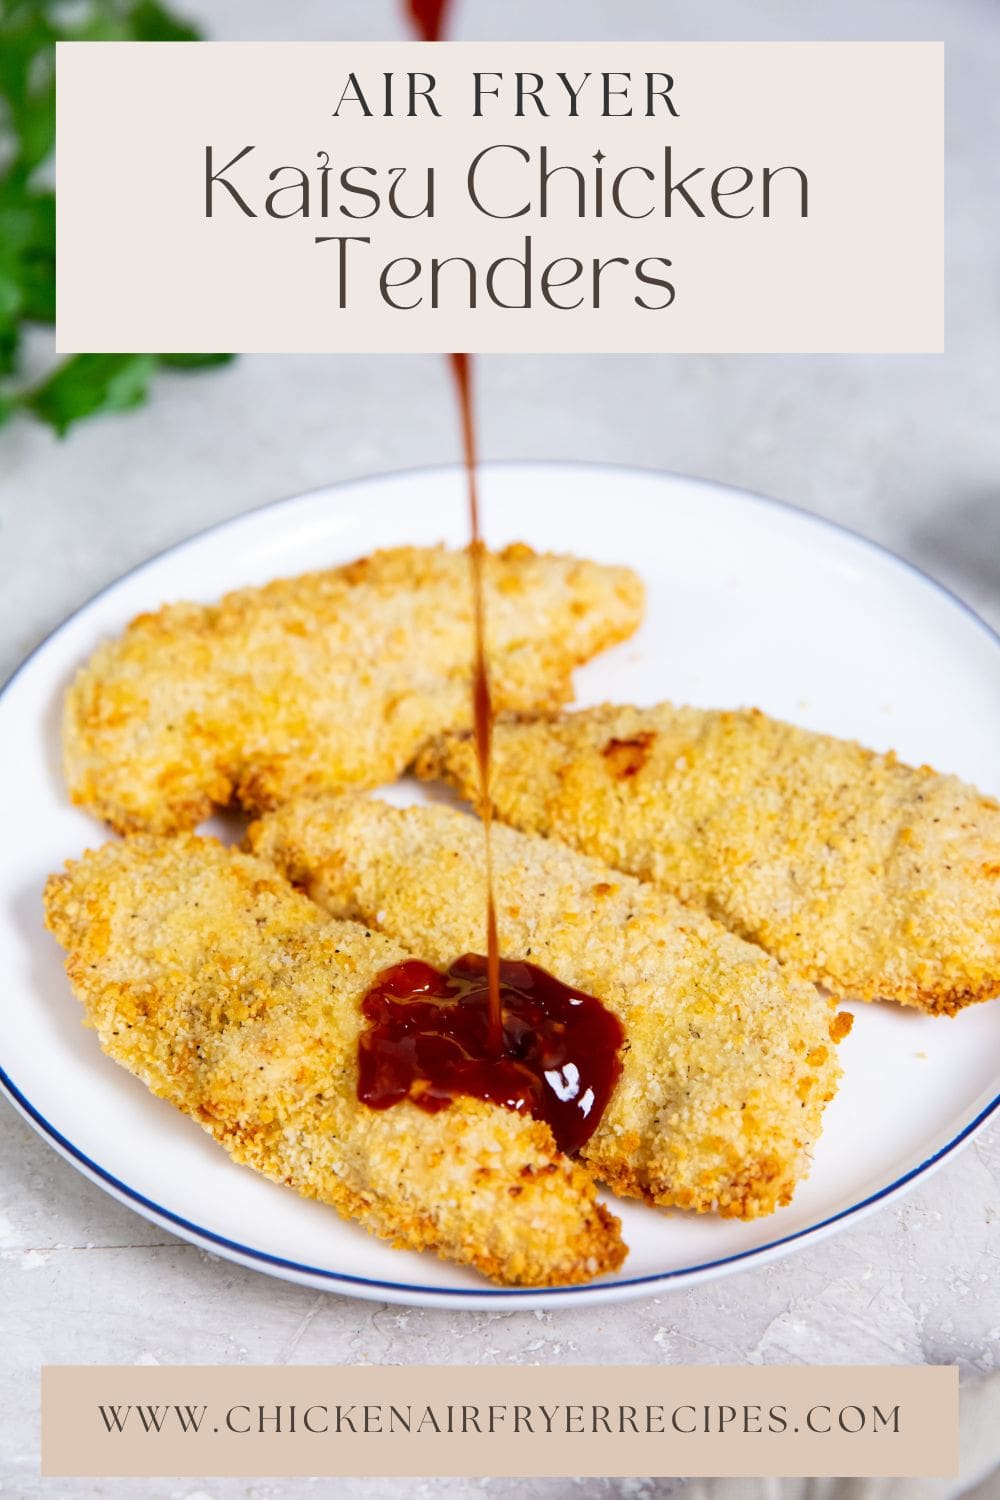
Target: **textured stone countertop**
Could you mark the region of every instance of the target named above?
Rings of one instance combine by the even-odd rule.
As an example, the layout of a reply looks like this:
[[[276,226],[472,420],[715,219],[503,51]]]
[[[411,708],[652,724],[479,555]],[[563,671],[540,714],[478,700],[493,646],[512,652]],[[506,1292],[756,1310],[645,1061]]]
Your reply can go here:
[[[1000,1129],[989,1130],[900,1203],[772,1267],[615,1308],[537,1313],[459,1313],[397,1309],[303,1290],[217,1260],[144,1222],[81,1177],[0,1104],[0,1412],[0,1492],[26,1496],[272,1497],[335,1492],[331,1481],[50,1482],[37,1480],[37,1369],[43,1362],[958,1362],[970,1372],[993,1369],[1000,1349]],[[1000,12],[994,0],[741,0],[633,0],[627,8],[580,0],[468,0],[458,8],[460,36],[574,36],[940,38],[948,41],[948,353],[938,357],[494,357],[481,361],[483,456],[621,461],[700,474],[762,491],[843,522],[920,564],[1000,626],[1000,91]],[[0,679],[65,615],[100,587],[157,550],[222,518],[328,481],[454,458],[454,417],[435,357],[245,357],[221,373],[161,377],[152,404],[135,414],[85,423],[64,442],[23,420],[0,433]],[[396,23],[390,0],[303,0],[291,7],[259,0],[203,0],[185,5],[217,36],[390,36]],[[495,1496],[666,1495],[673,1481],[494,1481]],[[465,1483],[393,1481],[394,1495],[467,1494]],[[386,1481],[339,1483],[336,1494],[385,1496]]]

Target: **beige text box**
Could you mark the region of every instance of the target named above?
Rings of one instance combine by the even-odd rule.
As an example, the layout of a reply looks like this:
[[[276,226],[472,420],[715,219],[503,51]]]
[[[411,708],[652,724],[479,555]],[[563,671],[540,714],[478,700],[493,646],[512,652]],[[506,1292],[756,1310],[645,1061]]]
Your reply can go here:
[[[936,43],[681,43],[642,42],[60,44],[57,63],[58,345],[61,351],[433,351],[935,351],[943,348],[943,47]]]
[[[45,1475],[602,1476],[906,1476],[955,1474],[958,1462],[958,1373],[951,1367],[514,1367],[395,1366],[391,1367],[52,1367],[42,1371],[42,1470]]]

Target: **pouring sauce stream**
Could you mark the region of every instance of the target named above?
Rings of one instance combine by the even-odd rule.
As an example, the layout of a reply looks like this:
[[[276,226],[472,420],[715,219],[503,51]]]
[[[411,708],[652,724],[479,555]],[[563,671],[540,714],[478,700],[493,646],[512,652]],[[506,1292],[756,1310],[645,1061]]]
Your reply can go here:
[[[405,0],[405,8],[409,21],[420,37],[426,41],[440,41],[443,32],[447,13],[450,5],[450,0]]]
[[[454,353],[449,356],[458,392],[467,482],[471,539],[469,549],[473,599],[474,641],[472,688],[474,731],[480,786],[480,809],[483,822],[487,897],[486,923],[487,939],[487,978],[489,1005],[489,1047],[498,1057],[503,1047],[503,1025],[500,994],[500,964],[493,875],[491,779],[491,753],[493,710],[485,643],[485,551],[481,534],[477,476],[477,465],[470,357],[467,353]]]
[[[382,972],[365,997],[361,1009],[368,1026],[359,1039],[357,1097],[371,1108],[383,1110],[404,1099],[431,1113],[447,1106],[456,1095],[470,1095],[546,1121],[560,1150],[577,1153],[598,1125],[620,1075],[624,1032],[618,1019],[595,997],[567,986],[530,962],[500,959],[494,894],[491,783],[493,708],[486,645],[485,550],[481,534],[471,356],[464,352],[448,356],[457,391],[467,480],[471,539],[468,550],[473,602],[472,702],[485,848],[487,955],[465,954],[443,971],[413,959]],[[407,15],[424,40],[439,40],[449,0],[405,0]]]

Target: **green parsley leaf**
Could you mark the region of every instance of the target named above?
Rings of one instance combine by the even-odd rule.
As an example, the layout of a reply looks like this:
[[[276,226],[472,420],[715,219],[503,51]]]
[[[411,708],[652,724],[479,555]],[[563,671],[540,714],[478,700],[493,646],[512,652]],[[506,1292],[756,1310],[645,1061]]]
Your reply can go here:
[[[55,318],[55,198],[39,178],[50,159],[55,139],[55,43],[60,40],[183,42],[198,40],[198,30],[156,0],[0,0],[0,383],[0,426],[15,409],[28,410],[64,434],[75,421],[103,412],[128,410],[144,401],[157,365],[189,371],[221,365],[233,357],[227,354],[115,355],[77,355],[66,361],[36,388],[24,392],[11,387],[10,378],[17,376],[22,327],[29,322],[52,324]]]
[[[157,364],[156,356],[141,354],[79,354],[69,358],[39,386],[22,398],[22,404],[51,425],[63,437],[73,423],[95,414],[132,409],[146,401],[150,381]]]

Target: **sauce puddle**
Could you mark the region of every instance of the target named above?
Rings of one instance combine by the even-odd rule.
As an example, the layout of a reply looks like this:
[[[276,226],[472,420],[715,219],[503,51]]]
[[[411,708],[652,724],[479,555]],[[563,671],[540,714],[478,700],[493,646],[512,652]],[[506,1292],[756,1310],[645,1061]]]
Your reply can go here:
[[[622,1069],[617,1053],[625,1036],[619,1020],[594,997],[568,987],[532,963],[503,959],[499,967],[503,1010],[502,1053],[495,1056],[487,1037],[490,1023],[485,958],[470,953],[458,959],[444,972],[414,959],[384,971],[363,1002],[362,1013],[371,1025],[360,1037],[358,1099],[374,1108],[382,1110],[407,1098],[430,1114],[447,1107],[457,1093],[486,1100],[547,1122],[561,1152],[577,1153],[595,1131]]]

